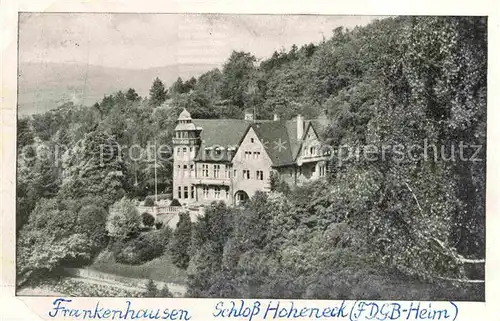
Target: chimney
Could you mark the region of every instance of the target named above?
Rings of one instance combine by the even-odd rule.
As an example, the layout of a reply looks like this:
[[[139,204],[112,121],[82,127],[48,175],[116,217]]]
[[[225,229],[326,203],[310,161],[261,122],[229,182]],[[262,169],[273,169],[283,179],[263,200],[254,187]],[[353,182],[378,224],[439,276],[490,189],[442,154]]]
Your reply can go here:
[[[273,116],[273,121],[279,121],[280,120],[279,115],[275,113]]]
[[[253,112],[251,111],[245,111],[244,118],[246,120],[253,121],[254,119]]]
[[[299,114],[296,118],[297,126],[297,140],[301,140],[304,134],[304,121],[303,116]]]

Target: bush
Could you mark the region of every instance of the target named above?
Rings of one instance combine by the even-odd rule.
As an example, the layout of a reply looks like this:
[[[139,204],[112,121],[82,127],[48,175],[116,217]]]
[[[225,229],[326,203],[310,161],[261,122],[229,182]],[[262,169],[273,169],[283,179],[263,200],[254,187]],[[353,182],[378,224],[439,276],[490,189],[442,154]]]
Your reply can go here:
[[[158,290],[156,285],[152,279],[150,279],[147,284],[146,287],[146,291],[144,295],[146,297],[157,297],[158,294]]]
[[[130,199],[123,198],[119,201],[118,201],[111,206],[109,215],[107,219],[106,228],[110,237],[120,240],[125,240],[135,235],[139,232],[140,225],[140,221],[139,214],[136,208],[134,203]]]
[[[182,206],[180,202],[179,203],[178,199],[173,199],[170,205],[171,206]]]
[[[155,259],[140,265],[134,265],[118,263],[114,258],[113,254],[108,250],[103,250],[89,268],[102,272],[116,275],[119,281],[119,277],[123,277],[139,279],[152,279],[156,281],[177,283],[178,284],[185,284],[187,278],[186,271],[179,269],[172,263],[169,255],[165,253],[161,256]]]
[[[146,212],[145,212],[141,214],[142,222],[144,226],[151,227],[154,225],[155,221],[155,220],[154,216]]]
[[[157,221],[155,224],[155,228],[158,230],[162,229],[163,227],[163,222],[161,221]]]
[[[165,194],[158,194],[157,197],[158,200],[168,200],[172,198],[172,193],[167,193]]]
[[[173,296],[173,295],[169,290],[167,285],[164,285],[160,291],[158,293],[157,297],[166,298],[172,298]]]
[[[160,256],[163,254],[169,242],[172,235],[172,230],[168,227],[157,231],[153,231],[141,234],[140,236],[134,239],[124,242],[119,241],[114,243],[111,249],[116,261],[120,263],[131,264],[141,264],[147,262]]]
[[[172,194],[170,193],[168,194],[158,194],[156,198],[155,197],[154,195],[150,195],[145,197],[144,202],[144,206],[154,206],[157,199],[159,201],[164,200],[168,200],[172,198]]]
[[[155,205],[154,197],[153,199],[151,196],[147,196],[144,201],[144,206],[150,206],[150,207]]]
[[[290,194],[290,187],[281,177],[279,173],[273,171],[269,179],[270,189],[272,191],[280,192],[286,195]]]
[[[174,296],[173,295],[169,290],[167,286],[168,285],[164,285],[161,290],[158,290],[157,286],[153,280],[149,279],[148,283],[146,285],[146,292],[144,293],[144,297],[148,297],[153,298],[151,297],[167,298],[171,298]]]

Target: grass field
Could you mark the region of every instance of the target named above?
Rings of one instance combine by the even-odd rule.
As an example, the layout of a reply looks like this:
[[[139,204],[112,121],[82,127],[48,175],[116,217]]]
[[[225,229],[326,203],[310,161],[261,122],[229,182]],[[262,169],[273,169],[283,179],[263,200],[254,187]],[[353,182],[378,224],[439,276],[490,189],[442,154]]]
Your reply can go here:
[[[141,265],[128,265],[115,262],[113,256],[110,252],[104,251],[96,258],[94,263],[89,268],[95,269],[95,270],[120,276],[133,278],[148,279],[170,283],[174,283],[182,285],[186,284],[186,280],[187,276],[185,271],[178,268],[173,264],[167,254]]]

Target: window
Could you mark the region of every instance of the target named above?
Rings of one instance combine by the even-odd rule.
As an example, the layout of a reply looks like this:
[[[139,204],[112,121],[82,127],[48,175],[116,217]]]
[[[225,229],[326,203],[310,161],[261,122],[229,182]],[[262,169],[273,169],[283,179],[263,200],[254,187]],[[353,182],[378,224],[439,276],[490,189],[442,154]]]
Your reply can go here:
[[[220,172],[220,165],[213,165],[214,174],[214,178],[219,178]]]
[[[226,199],[229,199],[229,188],[225,188],[225,193]]]
[[[209,187],[205,185],[204,187],[203,185],[203,198],[206,198],[204,199],[208,198],[209,194]]]
[[[190,166],[190,176],[192,177],[196,176],[194,174],[194,166],[192,163]]]
[[[183,154],[186,154],[187,152],[187,147],[183,147],[183,151],[182,149]]]
[[[184,197],[185,199],[189,198],[188,186],[184,186]]]
[[[320,177],[324,177],[326,174],[326,167],[323,163],[323,165],[319,165],[319,175]]]
[[[243,178],[246,179],[250,179],[250,170],[243,170]]]
[[[261,180],[263,180],[263,171],[258,170],[257,172],[256,170],[256,179]]]
[[[254,143],[254,138],[250,138],[251,143]]]
[[[177,147],[177,156],[180,156],[181,148],[179,147]]]
[[[225,174],[225,178],[231,178],[231,170],[226,167]]]
[[[181,186],[179,186],[178,189],[178,199],[181,199],[182,197]]]
[[[218,199],[220,198],[221,190],[219,186],[215,186],[214,189],[215,194],[215,198]]]
[[[254,159],[259,159],[260,157],[260,152],[254,152],[253,155],[254,155]]]
[[[245,151],[245,159],[250,159],[252,154],[252,152],[250,151]]]
[[[188,175],[187,170],[187,165],[185,165],[187,164],[183,165],[183,176],[187,176]]]
[[[195,199],[195,187],[193,186],[191,186],[191,198],[194,199]]]
[[[208,164],[203,164],[202,167],[202,176],[205,177],[209,177],[209,175]]]
[[[178,169],[177,172],[178,175],[181,175],[181,167],[179,164],[177,168]]]
[[[237,176],[237,171],[235,168],[233,177],[236,178]]]

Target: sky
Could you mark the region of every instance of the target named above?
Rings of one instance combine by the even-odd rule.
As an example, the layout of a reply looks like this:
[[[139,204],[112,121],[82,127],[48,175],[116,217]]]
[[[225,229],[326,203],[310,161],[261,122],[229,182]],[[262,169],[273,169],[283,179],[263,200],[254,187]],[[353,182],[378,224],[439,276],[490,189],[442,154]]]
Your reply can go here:
[[[339,26],[351,28],[357,25],[364,25],[379,17],[367,16],[325,16],[303,15],[255,15],[181,14],[135,14],[55,13],[21,13],[19,20],[19,60],[21,64],[30,62],[45,63],[88,63],[92,65],[130,69],[141,69],[180,64],[202,64],[221,65],[228,57],[232,50],[243,50],[251,53],[262,59],[270,56],[275,50],[288,49],[294,44],[301,45],[312,42],[316,43],[332,35],[332,30]]]

